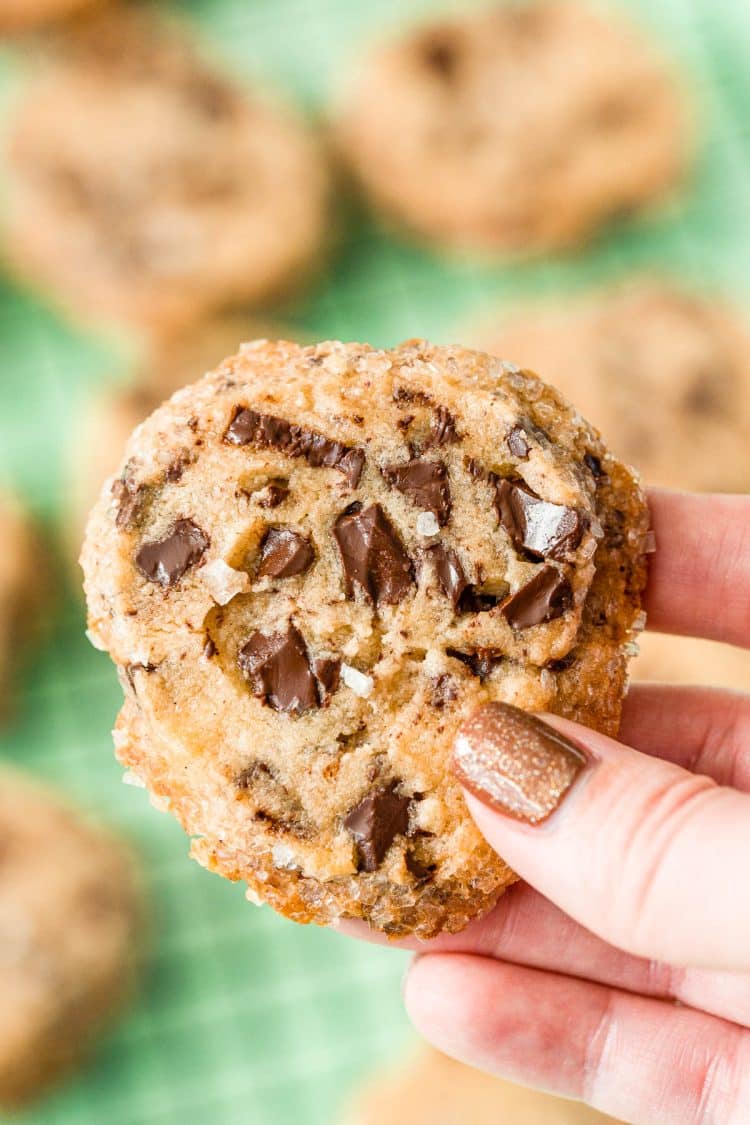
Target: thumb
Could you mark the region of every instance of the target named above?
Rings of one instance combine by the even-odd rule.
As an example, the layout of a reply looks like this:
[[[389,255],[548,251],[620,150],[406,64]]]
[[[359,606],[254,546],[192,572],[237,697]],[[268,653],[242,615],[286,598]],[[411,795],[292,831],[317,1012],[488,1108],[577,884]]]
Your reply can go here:
[[[492,703],[482,707],[462,726],[453,751],[453,770],[466,789],[468,806],[483,836],[521,876],[573,918],[609,942],[638,955],[675,964],[750,971],[750,897],[746,863],[750,852],[750,797],[664,761],[646,756],[577,724],[549,715],[543,720],[506,704]]]

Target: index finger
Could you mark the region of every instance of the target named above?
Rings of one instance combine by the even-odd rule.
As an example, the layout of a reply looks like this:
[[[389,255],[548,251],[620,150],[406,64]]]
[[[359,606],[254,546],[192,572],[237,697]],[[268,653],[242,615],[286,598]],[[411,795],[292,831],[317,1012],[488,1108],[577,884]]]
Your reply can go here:
[[[750,648],[750,496],[708,494],[702,495],[653,489],[648,494],[657,549],[651,559],[645,602],[649,628],[656,631],[717,640]]]

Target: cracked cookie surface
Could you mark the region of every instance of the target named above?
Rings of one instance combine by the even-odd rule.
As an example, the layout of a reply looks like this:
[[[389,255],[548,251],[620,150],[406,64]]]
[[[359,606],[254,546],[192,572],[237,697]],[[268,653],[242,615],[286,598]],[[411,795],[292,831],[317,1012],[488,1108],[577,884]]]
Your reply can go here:
[[[552,710],[613,733],[618,724],[628,648],[639,623],[649,516],[633,476],[606,451],[597,433],[539,377],[481,353],[413,341],[387,351],[336,342],[304,347],[285,342],[256,341],[159,409],[133,436],[120,475],[106,487],[90,521],[83,554],[91,636],[117,663],[127,698],[116,729],[117,754],[195,837],[192,854],[207,867],[248,883],[250,894],[297,920],[325,922],[353,915],[392,935],[456,930],[492,904],[514,875],[481,839],[447,766],[453,737],[463,718],[480,703],[497,698],[534,710]]]
[[[633,26],[612,11],[601,12],[577,0],[535,0],[522,4],[496,4],[458,18],[426,25],[379,49],[361,63],[352,86],[344,92],[337,128],[341,153],[367,194],[389,215],[437,243],[514,253],[538,252],[579,243],[614,216],[639,210],[667,192],[680,180],[689,146],[683,105],[667,68]]]

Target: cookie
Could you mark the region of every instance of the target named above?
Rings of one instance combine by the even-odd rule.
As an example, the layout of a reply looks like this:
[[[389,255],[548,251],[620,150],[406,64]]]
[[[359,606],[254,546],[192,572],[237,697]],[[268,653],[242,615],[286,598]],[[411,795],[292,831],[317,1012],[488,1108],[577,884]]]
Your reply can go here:
[[[26,30],[48,22],[64,18],[92,6],[100,0],[0,0],[0,35]]]
[[[0,535],[3,545],[0,555],[0,719],[7,713],[17,671],[23,655],[39,626],[39,608],[47,589],[48,582],[36,532],[30,520],[16,500],[7,493],[0,493]]]
[[[644,279],[620,288],[553,305],[516,310],[508,315],[506,324],[475,333],[485,346],[498,355],[513,355],[521,362],[539,369],[588,416],[596,419],[617,455],[637,465],[647,483],[703,491],[747,491],[750,487],[750,333],[740,314],[716,300],[687,293],[675,285]]]
[[[345,1111],[341,1119],[341,1125],[459,1125],[619,1125],[614,1119],[577,1102],[513,1084],[467,1066],[432,1049],[422,1048],[403,1064],[389,1068],[372,1078]]]
[[[513,875],[478,835],[448,765],[452,743],[461,721],[482,702],[495,699],[575,717],[608,732],[616,730],[631,638],[639,624],[649,514],[632,475],[608,453],[596,432],[539,377],[481,353],[412,341],[388,351],[332,342],[314,346],[262,341],[248,345],[196,385],[179,392],[134,434],[118,479],[103,492],[89,523],[83,553],[91,639],[118,664],[127,699],[116,729],[117,755],[175,815],[194,839],[192,854],[208,868],[248,884],[250,894],[298,921],[327,923],[353,915],[392,935],[458,930],[493,903]]]
[[[3,767],[0,771],[0,995],[0,1107],[7,1108],[33,1097],[80,1061],[126,998],[132,984],[140,923],[140,901],[130,857],[118,842],[88,824],[52,794]]]
[[[436,243],[512,254],[542,252],[583,242],[610,218],[644,208],[673,189],[681,178],[689,147],[681,95],[660,58],[629,23],[609,10],[605,14],[577,0],[533,0],[529,3],[496,5],[416,29],[365,59],[344,98],[336,127],[344,160],[371,200],[393,218]]]
[[[77,561],[88,515],[106,478],[116,472],[128,438],[133,430],[167,398],[174,392],[202,375],[215,364],[217,355],[232,354],[242,341],[261,335],[259,322],[242,313],[227,313],[200,322],[183,331],[152,342],[132,382],[127,386],[108,390],[94,398],[84,410],[69,448],[69,506],[65,536],[71,558]]]
[[[326,224],[328,174],[320,149],[306,126],[285,110],[243,88],[200,57],[181,33],[143,15],[93,20],[27,92],[11,124],[6,227],[9,257],[21,274],[88,320],[118,319],[150,329],[173,330],[192,323],[210,309],[261,301],[300,281],[319,258]]]

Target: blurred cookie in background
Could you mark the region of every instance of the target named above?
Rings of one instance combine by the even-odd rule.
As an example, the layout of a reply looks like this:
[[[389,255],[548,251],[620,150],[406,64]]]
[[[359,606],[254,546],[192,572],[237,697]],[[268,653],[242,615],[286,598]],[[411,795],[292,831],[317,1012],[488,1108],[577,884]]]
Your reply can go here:
[[[640,653],[630,666],[631,680],[639,680],[721,687],[742,691],[750,691],[750,651],[715,642],[699,639],[644,632],[638,638]]]
[[[0,996],[0,1107],[8,1109],[38,1094],[81,1060],[128,995],[133,985],[139,940],[141,903],[131,858],[122,845],[105,833],[91,827],[55,795],[5,768],[0,768]]]
[[[339,146],[347,163],[374,204],[399,221],[437,243],[509,253],[542,252],[581,243],[608,219],[646,206],[675,187],[685,168],[690,147],[686,107],[666,64],[627,19],[576,0],[531,0],[521,4],[493,5],[454,19],[428,24],[379,49],[365,59],[342,101],[338,125]]]
[[[430,1048],[423,1047],[404,1064],[388,1069],[370,1079],[341,1118],[341,1125],[486,1125],[619,1125],[614,1119],[577,1102],[559,1098],[542,1092],[515,1085],[464,1065]]]
[[[68,505],[64,535],[70,559],[77,563],[87,519],[105,480],[117,471],[127,440],[135,428],[178,389],[195,381],[216,365],[216,357],[236,354],[241,342],[267,336],[275,338],[289,334],[275,325],[252,318],[248,314],[229,312],[201,321],[185,330],[153,341],[133,381],[126,386],[110,387],[95,397],[84,409],[69,448]],[[76,565],[75,586],[80,587],[80,573]]]
[[[101,2],[101,0],[0,0],[0,35],[28,30],[51,21],[59,20],[89,8]]]
[[[42,606],[49,591],[49,578],[48,565],[40,540],[31,520],[16,499],[6,492],[0,492],[0,539],[2,543],[0,554],[0,722],[7,716],[19,668],[28,647],[39,631]]]
[[[644,280],[609,291],[551,305],[531,305],[505,314],[501,323],[470,333],[491,352],[542,372],[601,430],[616,455],[637,466],[646,484],[703,491],[745,491],[750,489],[750,331],[740,313],[711,298],[690,294],[673,284]]]
[[[216,64],[207,63],[180,28],[134,11],[85,21],[60,46],[18,103],[10,124],[6,230],[9,259],[20,275],[86,321],[119,320],[157,331],[177,329],[212,309],[258,302],[299,284],[318,262],[325,236],[329,176],[322,152],[306,124],[256,91],[243,89]]]

